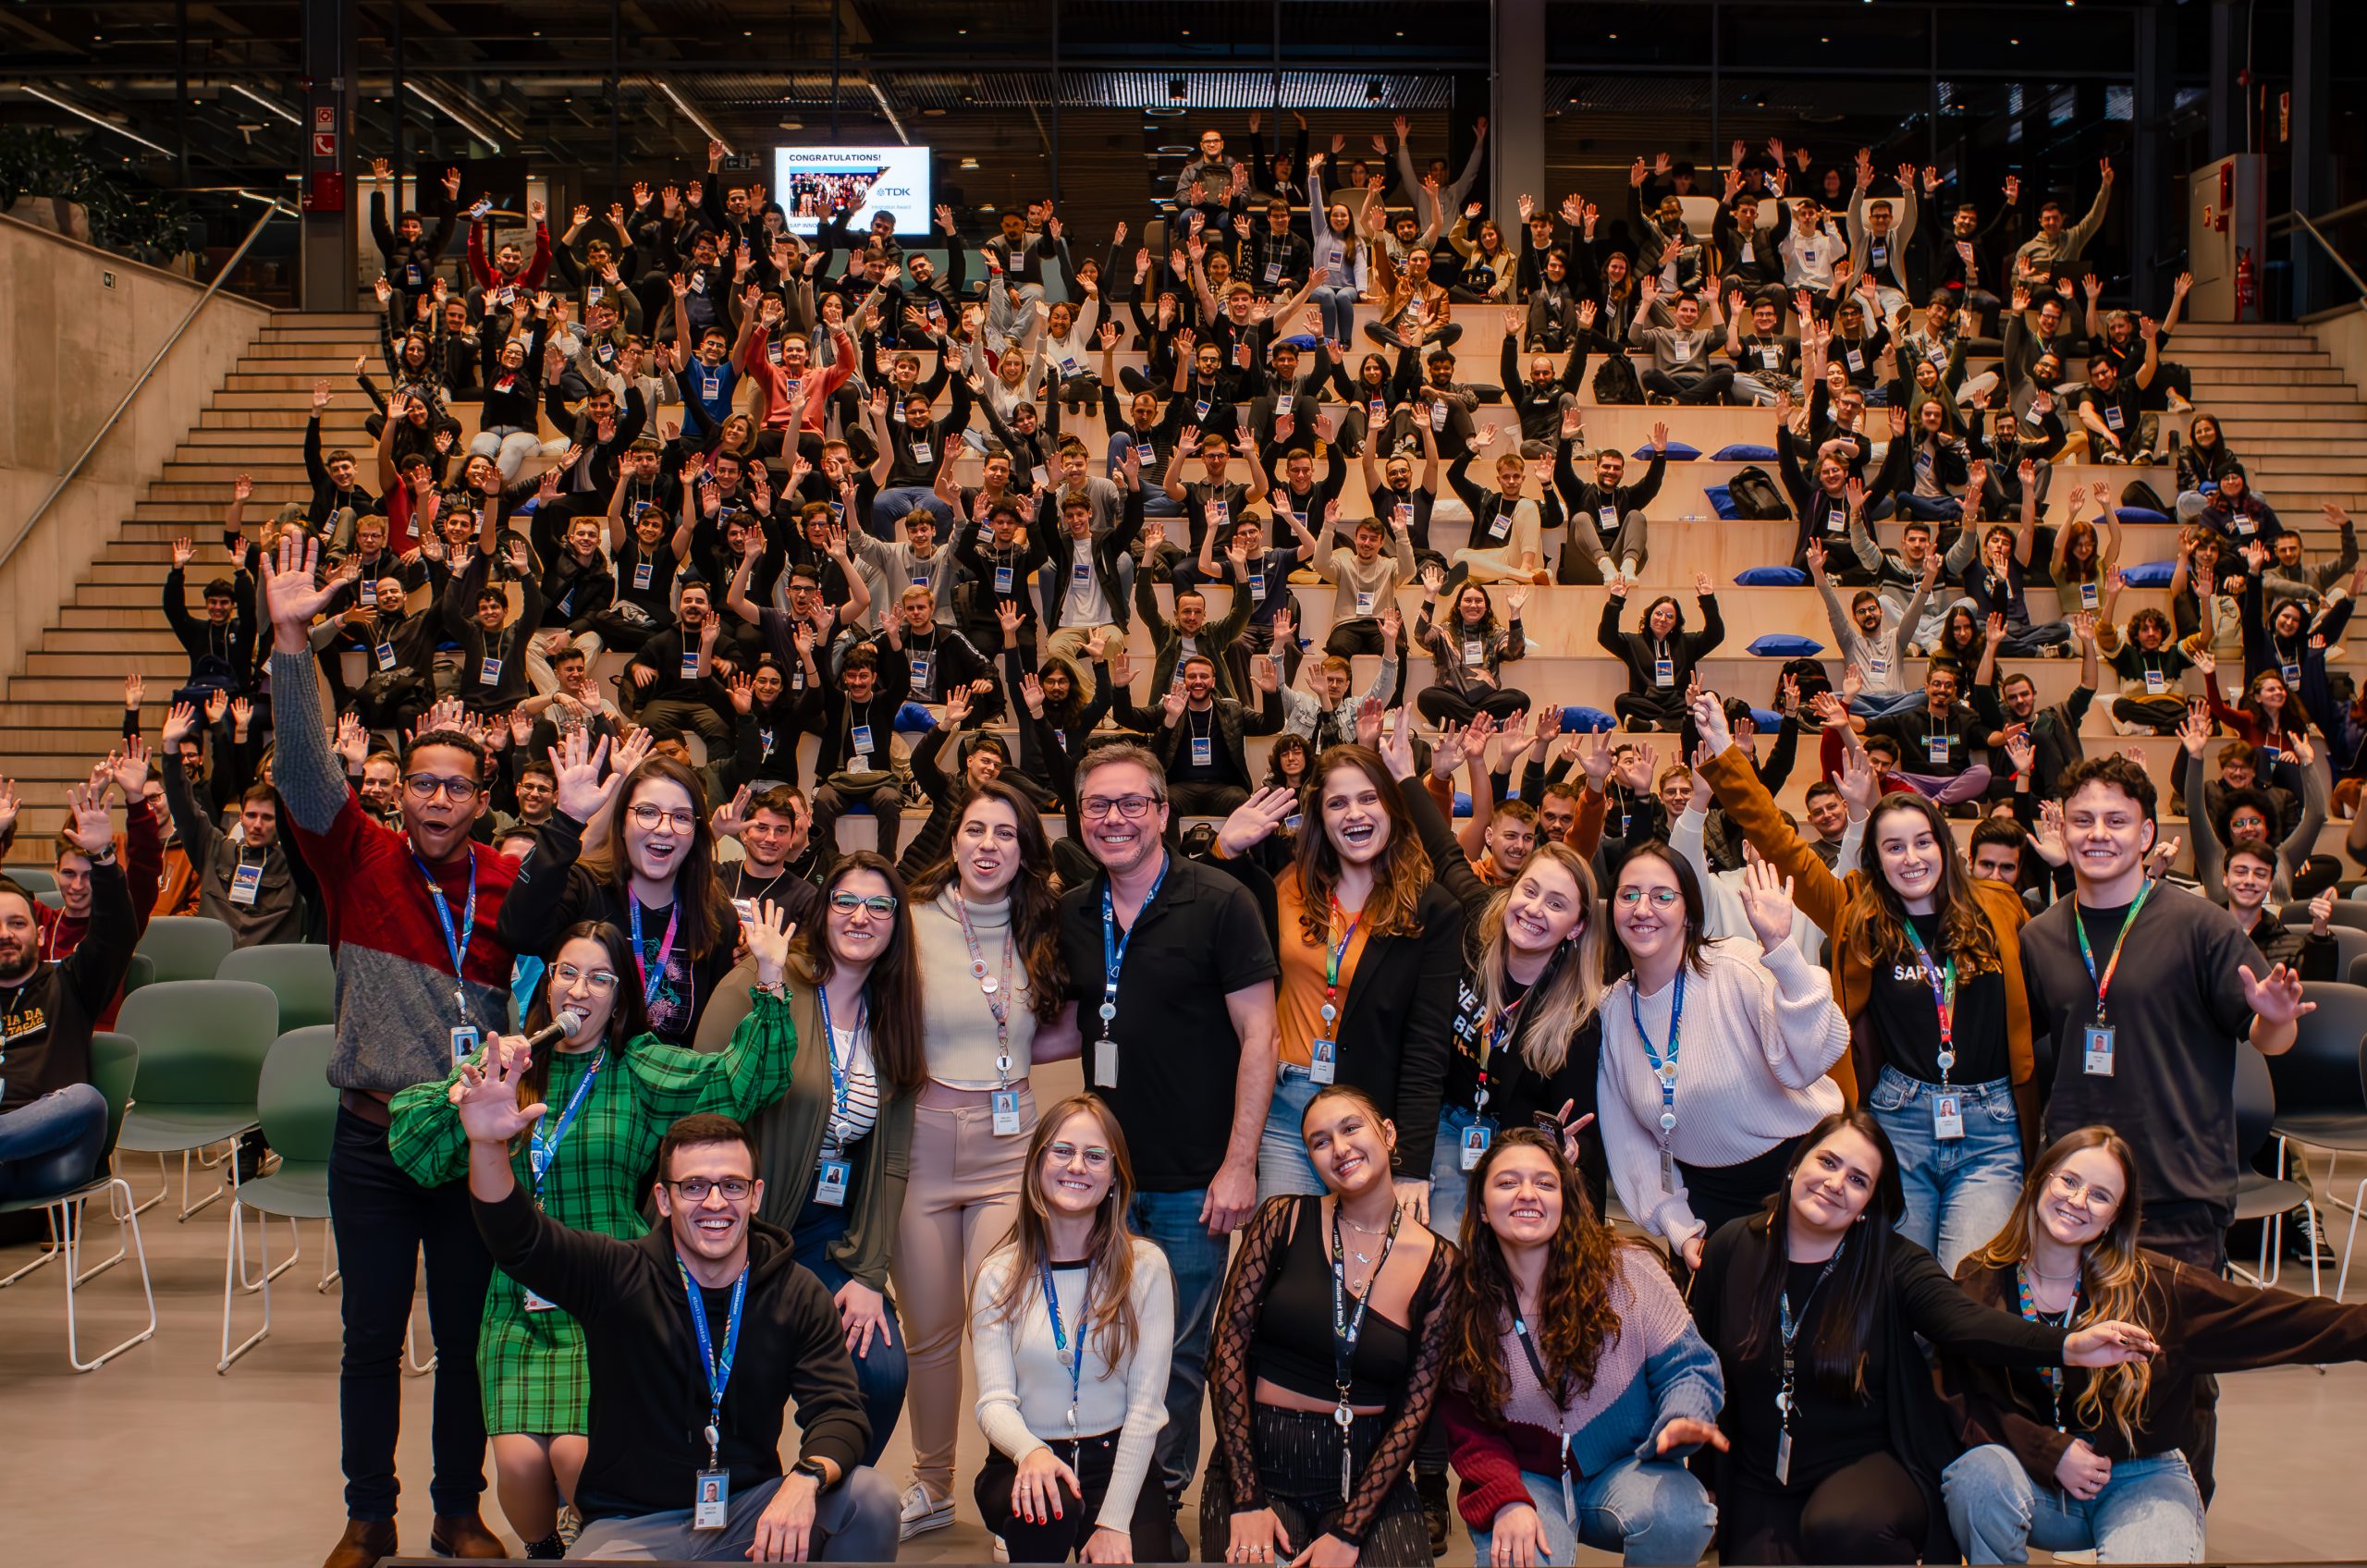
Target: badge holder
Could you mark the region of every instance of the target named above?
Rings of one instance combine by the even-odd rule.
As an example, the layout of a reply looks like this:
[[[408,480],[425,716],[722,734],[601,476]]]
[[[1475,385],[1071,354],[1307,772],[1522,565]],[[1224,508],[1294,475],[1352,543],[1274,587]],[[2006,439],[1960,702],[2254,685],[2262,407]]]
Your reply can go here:
[[[991,1097],[993,1134],[997,1137],[1014,1137],[1022,1133],[1018,1091],[1005,1088],[994,1091]]]
[[[1966,1134],[1961,1091],[1943,1088],[1932,1096],[1934,1137],[1942,1141],[1961,1140]]]
[[[1460,1138],[1460,1168],[1465,1173],[1476,1170],[1492,1143],[1492,1130],[1487,1123],[1481,1122],[1465,1130]]]
[[[843,1158],[825,1157],[820,1160],[814,1201],[820,1206],[835,1208],[843,1207],[846,1202],[851,1174],[851,1163]]]
[[[1196,767],[1206,767],[1213,766],[1213,745],[1212,737],[1194,736],[1191,741],[1191,762]]]
[[[525,1312],[532,1314],[556,1310],[556,1304],[521,1286],[521,1288],[522,1307]]]
[[[449,1042],[452,1060],[457,1064],[467,1061],[474,1057],[479,1048],[481,1036],[478,1028],[464,1023],[452,1027],[449,1032]]]
[[[2114,1077],[2115,1029],[2111,1026],[2099,1024],[2087,1027],[2083,1032],[2083,1061],[2085,1073],[2092,1076]]]
[[[230,903],[239,906],[252,906],[255,902],[259,892],[263,868],[260,863],[242,863],[235,868],[227,897]]]
[[[1337,1069],[1337,1045],[1335,1039],[1317,1038],[1311,1041],[1310,1081],[1318,1085],[1331,1085],[1336,1082]]]
[[[730,1476],[716,1459],[720,1439],[717,1427],[710,1424],[704,1430],[710,1451],[710,1465],[694,1473],[695,1488],[691,1528],[697,1531],[720,1530],[726,1527],[730,1500]]]

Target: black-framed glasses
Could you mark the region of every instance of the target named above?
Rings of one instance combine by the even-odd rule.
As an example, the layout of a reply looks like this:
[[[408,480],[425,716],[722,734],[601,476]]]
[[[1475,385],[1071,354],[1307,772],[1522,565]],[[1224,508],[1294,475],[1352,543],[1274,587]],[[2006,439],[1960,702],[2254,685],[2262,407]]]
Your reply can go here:
[[[1087,797],[1079,802],[1080,813],[1084,817],[1099,820],[1114,814],[1127,820],[1139,820],[1146,816],[1154,806],[1159,803],[1159,797],[1139,794],[1130,794],[1118,797]]]
[[[717,1192],[730,1203],[746,1202],[754,1188],[751,1181],[739,1178],[711,1179],[704,1177],[693,1177],[675,1181],[664,1182],[660,1184],[670,1188],[686,1203],[695,1205],[703,1203],[711,1193]]]
[[[403,781],[407,792],[413,798],[422,802],[432,800],[439,790],[455,804],[464,804],[474,799],[481,787],[477,780],[452,777],[444,777],[424,773],[406,775]]]

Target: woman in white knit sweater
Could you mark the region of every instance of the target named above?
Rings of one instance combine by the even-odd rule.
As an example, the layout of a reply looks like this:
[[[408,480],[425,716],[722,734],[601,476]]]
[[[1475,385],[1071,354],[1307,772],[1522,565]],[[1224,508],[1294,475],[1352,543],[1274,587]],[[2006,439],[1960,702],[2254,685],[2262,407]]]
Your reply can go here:
[[[1104,1100],[1087,1092],[1064,1100],[1045,1117],[1028,1148],[1029,1179],[1012,1235],[987,1259],[972,1292],[971,1332],[977,1379],[977,1420],[994,1448],[974,1487],[982,1517],[1015,1562],[1125,1562],[1166,1560],[1170,1524],[1162,1486],[1146,1484],[1164,1410],[1173,1326],[1173,1287],[1166,1258],[1153,1243],[1130,1234],[1123,1221],[1134,1186],[1122,1133]]]
[[[1608,990],[1601,1007],[1603,1042],[1597,1085],[1600,1127],[1614,1187],[1626,1212],[1692,1268],[1699,1268],[1704,1237],[1723,1222],[1755,1211],[1780,1187],[1793,1142],[1822,1117],[1844,1107],[1840,1087],[1824,1075],[1848,1048],[1847,1023],[1833,999],[1829,977],[1792,945],[1792,884],[1762,862],[1748,867],[1739,893],[1756,940],[1704,938],[1704,900],[1692,871],[1662,842],[1640,843],[1626,855],[1613,884],[1612,925],[1630,971]]]

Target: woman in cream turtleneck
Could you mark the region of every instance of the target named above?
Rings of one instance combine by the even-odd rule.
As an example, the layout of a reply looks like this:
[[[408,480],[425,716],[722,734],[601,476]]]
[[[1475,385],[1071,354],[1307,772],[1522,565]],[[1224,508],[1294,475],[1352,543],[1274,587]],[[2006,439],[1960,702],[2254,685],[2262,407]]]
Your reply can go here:
[[[1008,784],[991,780],[975,787],[956,821],[948,855],[912,885],[912,913],[923,993],[927,1080],[918,1097],[912,1159],[892,1268],[907,1337],[914,1478],[903,1499],[905,1537],[951,1523],[952,1474],[963,1385],[960,1354],[970,1286],[988,1253],[1007,1238],[1017,1218],[1029,1141],[1038,1118],[1028,1078],[1032,1062],[1077,1054],[1073,1020],[1061,1022],[1065,986],[1056,941],[1057,908],[1050,851],[1035,805]]]

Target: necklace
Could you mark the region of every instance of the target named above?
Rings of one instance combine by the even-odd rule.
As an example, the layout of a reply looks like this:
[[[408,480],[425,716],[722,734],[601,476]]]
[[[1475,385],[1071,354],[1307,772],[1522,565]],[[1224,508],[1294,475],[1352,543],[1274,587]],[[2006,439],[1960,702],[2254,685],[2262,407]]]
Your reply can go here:
[[[2026,1259],[2024,1265],[2034,1277],[2054,1283],[2076,1282],[2081,1276],[2076,1268],[2071,1273],[2063,1275],[2050,1274],[2037,1268],[2034,1264]]]

